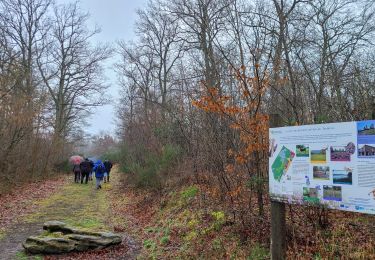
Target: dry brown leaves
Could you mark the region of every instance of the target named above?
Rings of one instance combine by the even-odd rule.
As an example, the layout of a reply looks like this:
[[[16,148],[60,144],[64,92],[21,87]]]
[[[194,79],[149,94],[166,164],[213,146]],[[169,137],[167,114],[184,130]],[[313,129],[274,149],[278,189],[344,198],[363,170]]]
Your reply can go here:
[[[37,209],[37,205],[34,202],[45,198],[56,192],[59,188],[63,187],[68,180],[67,176],[61,176],[51,180],[47,180],[30,183],[14,189],[10,194],[0,195],[0,228],[5,230],[13,224],[17,222],[21,217],[33,212]]]
[[[126,255],[128,251],[128,247],[124,241],[122,244],[115,246],[107,248],[102,249],[83,252],[73,253],[62,255],[55,255],[45,256],[44,259],[47,260],[100,260],[123,259],[128,259]]]
[[[155,197],[152,197],[149,192],[141,191],[136,191],[135,189],[127,187],[123,182],[119,182],[114,188],[113,193],[110,194],[110,200],[112,211],[113,217],[119,219],[126,219],[126,223],[115,223],[114,227],[115,231],[120,232],[126,232],[133,236],[139,236],[144,228],[146,226],[150,223],[157,209],[158,203],[155,203]]]

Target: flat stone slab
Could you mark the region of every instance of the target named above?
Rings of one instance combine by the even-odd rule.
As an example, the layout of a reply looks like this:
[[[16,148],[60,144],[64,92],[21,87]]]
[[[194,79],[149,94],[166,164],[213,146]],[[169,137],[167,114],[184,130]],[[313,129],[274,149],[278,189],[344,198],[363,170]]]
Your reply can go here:
[[[43,228],[50,233],[45,236],[37,237],[39,236],[30,236],[23,244],[23,246],[27,252],[34,254],[57,254],[68,253],[74,251],[84,251],[94,249],[99,249],[122,243],[122,236],[109,232],[94,232],[81,230],[76,228],[67,226],[64,222],[56,221],[50,221],[43,224]]]
[[[76,247],[76,243],[73,241],[66,238],[62,238],[44,237],[43,238],[31,236],[31,237],[27,238],[26,242],[22,244],[26,251],[33,254],[37,254],[41,253],[45,254],[62,253],[68,253],[74,251]]]

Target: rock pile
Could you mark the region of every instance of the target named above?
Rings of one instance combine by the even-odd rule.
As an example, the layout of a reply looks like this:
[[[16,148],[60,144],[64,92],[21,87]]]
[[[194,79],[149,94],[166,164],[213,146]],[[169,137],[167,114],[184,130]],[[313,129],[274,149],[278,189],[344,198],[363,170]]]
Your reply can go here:
[[[99,249],[122,243],[122,236],[109,232],[94,232],[81,230],[67,225],[63,222],[55,221],[50,221],[45,223],[44,224],[43,229],[48,231],[48,235],[38,236],[30,236],[23,244],[23,246],[27,252],[34,254],[57,254],[66,253],[74,251],[84,251],[92,249]]]

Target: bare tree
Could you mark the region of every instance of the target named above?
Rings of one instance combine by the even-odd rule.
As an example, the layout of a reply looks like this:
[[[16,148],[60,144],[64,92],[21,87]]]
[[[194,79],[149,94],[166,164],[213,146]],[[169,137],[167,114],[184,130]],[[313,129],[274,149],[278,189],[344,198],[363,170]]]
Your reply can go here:
[[[0,62],[2,83],[1,90],[1,98],[0,105],[3,109],[1,111],[2,123],[1,130],[1,148],[2,161],[0,171],[6,173],[13,167],[13,172],[18,173],[31,173],[30,177],[42,173],[41,166],[45,164],[45,160],[40,157],[49,152],[40,150],[40,146],[45,144],[45,139],[41,138],[41,134],[43,111],[45,104],[45,97],[36,65],[36,61],[40,52],[39,51],[43,46],[43,40],[48,30],[48,10],[52,2],[48,0],[28,0],[24,1],[14,0],[5,0],[0,2]],[[14,163],[19,159],[27,160],[31,162],[26,165],[20,166]]]
[[[120,74],[121,81],[125,87],[130,87],[132,95],[134,95],[143,102],[143,106],[144,120],[149,121],[150,105],[155,99],[155,84],[156,80],[153,76],[153,71],[155,67],[155,58],[153,54],[148,51],[143,47],[137,47],[136,45],[128,44],[124,42],[119,42],[119,52],[121,56],[121,61],[117,65],[117,69]]]
[[[314,1],[309,4],[309,9],[311,16],[311,20],[305,23],[303,30],[304,39],[298,47],[296,54],[308,79],[308,83],[311,87],[314,100],[313,106],[314,122],[326,121],[332,118],[343,120],[352,120],[351,112],[347,107],[351,107],[350,102],[351,97],[345,87],[351,74],[349,67],[355,56],[358,50],[363,48],[371,41],[374,34],[375,25],[374,14],[374,4],[367,1],[349,0],[343,1]],[[351,12],[354,8],[358,12]],[[312,52],[317,55],[311,55]]]
[[[18,0],[5,0],[0,2],[0,19],[4,25],[1,29],[8,39],[9,45],[17,55],[22,66],[22,76],[24,80],[19,82],[18,89],[22,91],[26,94],[32,97],[35,93],[37,85],[35,68],[38,49],[42,43],[48,29],[47,16],[47,10],[51,4],[51,0],[28,0],[24,1]]]
[[[74,128],[80,127],[80,123],[84,122],[84,117],[87,113],[91,112],[91,108],[102,105],[106,103],[105,92],[108,86],[104,83],[102,63],[110,56],[111,51],[109,47],[105,46],[98,46],[92,47],[90,43],[91,38],[100,31],[98,29],[90,30],[87,27],[88,14],[81,12],[77,2],[73,3],[54,7],[54,17],[52,18],[51,37],[46,39],[48,47],[38,60],[39,69],[45,85],[52,100],[53,108],[53,127],[56,142],[63,143]]]
[[[139,18],[136,31],[140,38],[140,43],[144,49],[144,51],[149,53],[154,56],[155,73],[154,77],[157,78],[158,86],[158,91],[161,98],[160,102],[162,110],[162,116],[165,117],[165,111],[167,103],[167,96],[172,84],[170,79],[173,68],[178,59],[182,57],[184,49],[183,41],[180,35],[180,25],[177,20],[171,17],[163,10],[158,6],[156,1],[150,1],[148,7],[145,11],[139,9],[138,14]]]

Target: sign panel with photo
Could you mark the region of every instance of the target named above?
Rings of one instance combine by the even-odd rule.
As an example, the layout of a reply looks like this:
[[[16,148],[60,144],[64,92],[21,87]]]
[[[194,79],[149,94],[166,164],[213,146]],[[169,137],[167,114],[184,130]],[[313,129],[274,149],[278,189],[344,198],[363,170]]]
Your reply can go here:
[[[348,211],[375,214],[375,119],[366,121],[323,124],[273,128],[270,129],[269,178],[269,188],[272,199],[288,203],[305,204],[323,204],[330,208]]]

